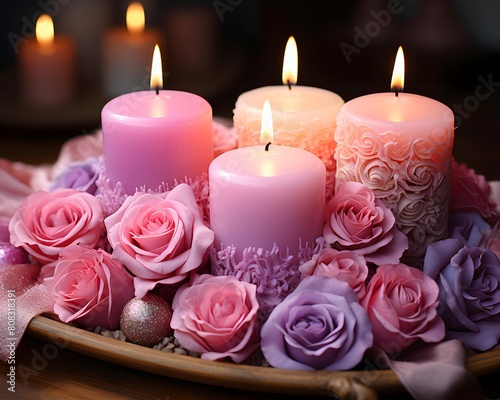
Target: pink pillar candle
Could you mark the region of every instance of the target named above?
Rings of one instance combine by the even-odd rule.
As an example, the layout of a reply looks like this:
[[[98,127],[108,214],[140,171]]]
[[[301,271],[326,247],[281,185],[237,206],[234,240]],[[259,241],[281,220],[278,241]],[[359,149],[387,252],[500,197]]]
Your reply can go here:
[[[131,93],[120,96],[107,103],[102,110],[102,124],[105,168],[108,179],[115,185],[120,182],[128,194],[133,194],[139,186],[155,190],[163,183],[170,185],[187,177],[193,179],[207,172],[213,155],[212,110],[208,102],[197,95],[180,91],[160,90],[157,94],[152,90]]]
[[[307,244],[314,245],[316,239],[321,236],[323,224],[323,211],[325,203],[325,167],[322,161],[312,153],[293,147],[270,145],[269,151],[265,151],[265,145],[235,149],[222,154],[211,163],[209,171],[210,193],[210,225],[215,234],[215,249],[219,250],[231,245],[235,246],[238,257],[246,247],[255,247],[271,251],[275,242],[283,255],[289,250],[289,254],[297,257],[300,239],[303,247]]]
[[[454,136],[453,113],[447,106],[430,98],[408,93],[379,93],[360,97],[345,103],[338,116],[335,138],[337,145],[335,156],[337,167],[336,176],[337,184],[347,181],[358,181],[370,188],[395,214],[398,228],[409,237],[410,247],[406,254],[407,260],[419,260],[423,257],[428,243],[446,237],[450,184],[450,166]]]

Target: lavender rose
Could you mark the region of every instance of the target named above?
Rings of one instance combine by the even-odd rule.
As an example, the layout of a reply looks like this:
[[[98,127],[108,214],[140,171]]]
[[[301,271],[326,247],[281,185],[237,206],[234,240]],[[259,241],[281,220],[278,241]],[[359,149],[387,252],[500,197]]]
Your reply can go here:
[[[450,238],[429,245],[427,251],[424,262],[424,272],[437,282],[440,290],[439,295],[440,305],[448,336],[461,341],[467,346],[477,350],[484,351],[489,349],[498,343],[500,336],[500,262],[498,258],[492,251],[478,247],[467,247],[462,239]]]
[[[265,357],[273,367],[298,370],[345,370],[355,367],[361,360],[365,352],[373,343],[371,326],[366,313],[360,305],[357,296],[347,283],[333,278],[310,276],[303,279],[296,289],[275,308],[261,329],[261,348]]]
[[[80,162],[74,162],[67,167],[61,174],[57,176],[50,186],[50,191],[59,188],[70,188],[86,192],[93,195],[97,195],[98,189],[96,183],[101,168],[100,161],[97,159],[92,157]]]
[[[380,265],[385,264],[394,264],[398,263],[403,253],[408,247],[408,238],[396,228],[394,215],[374,194],[370,189],[358,182],[346,182],[339,186],[335,195],[325,208],[326,223],[323,230],[323,236],[327,242],[340,250],[346,250],[355,251],[364,256],[367,261]]]

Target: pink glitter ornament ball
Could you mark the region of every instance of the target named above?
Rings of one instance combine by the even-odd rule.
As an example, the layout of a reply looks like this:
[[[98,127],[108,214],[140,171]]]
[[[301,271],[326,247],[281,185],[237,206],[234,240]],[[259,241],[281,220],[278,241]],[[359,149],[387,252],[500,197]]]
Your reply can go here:
[[[130,300],[125,306],[122,311],[120,319],[120,329],[129,341],[141,345],[150,347],[160,342],[166,336],[170,333],[171,329],[170,324],[172,316],[172,311],[171,306],[159,295],[147,293],[142,299],[136,297]]]
[[[29,258],[28,254],[25,250],[21,248],[17,248],[10,243],[9,238],[9,233],[8,226],[3,224],[3,219],[0,223],[0,267],[3,266],[21,264],[28,264],[31,262]]]

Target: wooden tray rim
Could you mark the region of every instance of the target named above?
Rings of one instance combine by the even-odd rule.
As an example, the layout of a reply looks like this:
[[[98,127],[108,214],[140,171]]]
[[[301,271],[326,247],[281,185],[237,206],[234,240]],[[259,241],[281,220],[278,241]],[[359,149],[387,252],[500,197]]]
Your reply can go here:
[[[169,353],[106,337],[42,316],[36,316],[30,323],[26,332],[45,341],[51,341],[60,347],[69,349],[98,359],[150,373],[200,383],[252,391],[314,396],[336,396],[346,398],[347,393],[356,392],[372,399],[375,393],[400,393],[406,390],[392,370],[363,371],[297,371],[244,365],[218,361],[210,361],[178,354]],[[468,356],[466,365],[468,370],[477,377],[500,369],[500,349]]]

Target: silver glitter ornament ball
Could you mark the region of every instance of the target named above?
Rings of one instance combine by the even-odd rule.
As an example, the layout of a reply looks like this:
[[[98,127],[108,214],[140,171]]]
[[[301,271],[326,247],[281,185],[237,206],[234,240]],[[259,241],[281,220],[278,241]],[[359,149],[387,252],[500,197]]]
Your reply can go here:
[[[171,329],[170,324],[172,316],[172,309],[168,302],[158,295],[148,293],[141,299],[136,297],[130,300],[123,308],[120,319],[120,329],[129,341],[145,346],[150,347],[160,342],[166,336],[170,333]]]

